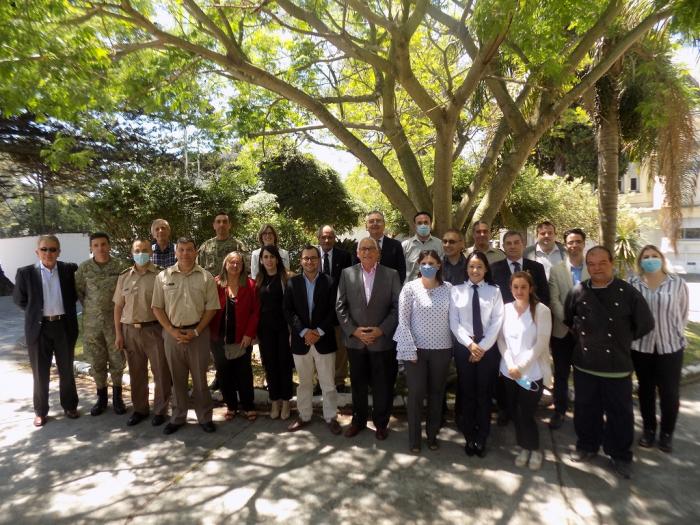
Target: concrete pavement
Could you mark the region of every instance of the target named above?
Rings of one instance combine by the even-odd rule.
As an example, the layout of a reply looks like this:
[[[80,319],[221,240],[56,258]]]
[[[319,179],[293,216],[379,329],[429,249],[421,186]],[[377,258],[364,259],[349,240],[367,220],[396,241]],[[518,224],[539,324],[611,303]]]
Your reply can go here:
[[[0,520],[4,523],[302,523],[594,523],[697,523],[700,512],[700,383],[683,386],[681,411],[672,456],[655,450],[637,450],[632,481],[623,481],[611,473],[602,455],[590,464],[576,465],[567,460],[575,439],[570,419],[555,434],[539,425],[546,459],[541,470],[533,473],[513,466],[514,429],[494,427],[487,458],[466,458],[459,435],[451,424],[440,433],[440,450],[409,454],[404,416],[391,421],[392,434],[382,443],[368,430],[352,440],[331,435],[320,419],[305,430],[291,435],[284,431],[286,423],[261,417],[254,424],[241,419],[223,422],[223,408],[215,410],[217,433],[205,434],[194,422],[170,437],[145,422],[127,429],[126,417],[109,412],[95,418],[84,415],[78,420],[65,419],[58,403],[57,384],[52,383],[52,408],[48,424],[39,430],[32,427],[31,376],[24,351],[15,344],[22,332],[22,316],[5,297],[0,299]],[[79,380],[82,413],[89,411],[94,389],[90,379]],[[342,416],[341,423],[348,424],[350,417]],[[549,414],[541,411],[542,422]]]

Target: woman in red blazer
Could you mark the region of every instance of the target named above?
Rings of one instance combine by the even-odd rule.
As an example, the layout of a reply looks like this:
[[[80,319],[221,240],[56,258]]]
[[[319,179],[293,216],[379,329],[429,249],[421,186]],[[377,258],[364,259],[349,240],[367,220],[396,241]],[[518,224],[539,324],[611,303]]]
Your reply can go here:
[[[260,310],[256,287],[254,281],[246,276],[244,258],[239,252],[231,252],[224,259],[221,271],[217,279],[219,297],[221,308],[212,321],[210,327],[211,340],[213,348],[222,354],[228,354],[226,359],[220,362],[218,372],[221,382],[221,391],[228,409],[225,417],[228,421],[234,418],[240,402],[242,413],[249,421],[254,421],[257,416],[254,404],[253,374],[251,362],[252,342],[256,335]]]

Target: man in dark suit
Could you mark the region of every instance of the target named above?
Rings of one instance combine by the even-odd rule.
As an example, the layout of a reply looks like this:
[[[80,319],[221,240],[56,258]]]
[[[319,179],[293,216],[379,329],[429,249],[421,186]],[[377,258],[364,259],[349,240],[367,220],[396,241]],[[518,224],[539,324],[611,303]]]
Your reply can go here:
[[[406,276],[406,263],[402,244],[398,241],[384,235],[385,225],[385,220],[383,214],[376,210],[369,213],[366,217],[366,228],[371,238],[378,242],[380,253],[380,257],[379,264],[394,269],[398,272],[402,286]],[[355,260],[356,264],[360,260]]]
[[[299,430],[310,422],[312,415],[313,372],[315,367],[323,394],[323,416],[333,434],[340,434],[341,429],[337,419],[337,395],[334,382],[336,344],[333,324],[335,317],[335,301],[333,281],[331,277],[320,272],[320,250],[315,246],[307,245],[302,251],[301,257],[302,273],[290,279],[284,297],[284,309],[285,317],[291,329],[291,348],[299,379],[299,385],[297,389],[297,408],[300,416],[287,428],[293,432]]]
[[[19,268],[16,275],[13,297],[16,304],[25,311],[25,335],[33,377],[33,402],[35,414],[34,425],[40,427],[46,423],[49,407],[49,388],[52,357],[55,353],[59,377],[60,402],[66,416],[72,419],[79,418],[78,398],[73,369],[74,349],[78,334],[76,307],[77,299],[74,276],[78,265],[56,261],[60,254],[60,243],[57,237],[50,235],[39,236],[36,253],[40,260],[35,264]]]
[[[331,276],[336,290],[339,282],[342,271],[352,265],[352,255],[348,252],[340,248],[336,247],[336,235],[333,227],[329,225],[323,225],[318,231],[317,235],[321,252],[321,272]],[[335,383],[337,392],[345,392],[345,380],[348,374],[348,360],[347,351],[336,319],[334,323],[337,350],[335,358]],[[320,386],[318,386],[319,392],[314,391],[315,396],[320,394]]]
[[[523,255],[525,246],[522,234],[517,231],[510,230],[504,235],[503,242],[506,259],[492,263],[490,267],[494,281],[499,287],[505,304],[515,301],[510,290],[510,276],[517,271],[526,271],[530,273],[535,283],[535,291],[540,301],[549,307],[550,299],[548,282],[544,267],[541,263],[528,259],[524,259]]]
[[[361,263],[344,270],[341,276],[337,294],[336,309],[349,355],[352,388],[353,418],[351,424],[345,431],[345,436],[353,437],[366,427],[368,416],[368,388],[371,382],[373,405],[373,418],[376,439],[386,440],[393,399],[394,368],[396,360],[395,346],[392,338],[398,322],[397,306],[401,287],[398,273],[393,269],[379,265],[379,250],[375,240],[369,237],[359,241],[357,253]]]
[[[541,263],[528,259],[523,258],[525,243],[521,232],[510,230],[505,233],[503,240],[503,247],[507,258],[493,263],[490,268],[493,279],[500,289],[504,304],[514,301],[510,286],[510,279],[512,274],[518,271],[527,271],[533,278],[535,285],[535,292],[540,301],[548,307],[550,302],[549,287],[544,267]],[[497,424],[501,426],[506,425],[510,418],[506,408],[504,377],[498,377],[496,383],[495,396],[499,409]]]

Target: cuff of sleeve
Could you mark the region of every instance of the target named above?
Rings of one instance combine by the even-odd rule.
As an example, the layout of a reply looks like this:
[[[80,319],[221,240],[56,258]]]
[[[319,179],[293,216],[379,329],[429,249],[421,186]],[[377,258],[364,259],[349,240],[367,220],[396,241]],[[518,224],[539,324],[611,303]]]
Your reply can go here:
[[[308,328],[304,328],[299,334],[299,336],[303,338],[305,335],[309,330]]]
[[[417,351],[414,347],[413,349],[407,348],[397,348],[397,360],[402,361],[413,361],[417,359]]]
[[[317,327],[316,330],[319,334],[320,336],[324,336],[325,334],[325,332],[319,327]]]

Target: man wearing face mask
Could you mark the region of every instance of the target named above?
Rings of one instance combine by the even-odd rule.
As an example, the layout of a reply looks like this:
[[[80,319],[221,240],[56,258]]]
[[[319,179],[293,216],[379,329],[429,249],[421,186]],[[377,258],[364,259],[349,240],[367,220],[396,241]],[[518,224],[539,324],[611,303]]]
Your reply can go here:
[[[403,241],[402,246],[406,263],[406,282],[410,281],[418,277],[419,269],[418,258],[421,252],[427,250],[434,250],[442,259],[443,253],[443,249],[441,240],[431,235],[431,228],[432,218],[429,212],[425,211],[419,211],[414,217],[414,222],[416,234],[412,237]]]
[[[113,298],[114,306],[114,322],[116,335],[115,346],[120,350],[125,351],[130,373],[132,403],[134,411],[127,421],[127,426],[134,426],[149,416],[149,407],[148,364],[150,362],[155,384],[154,401],[154,416],[151,421],[153,426],[158,426],[164,423],[166,419],[172,384],[170,370],[166,360],[162,330],[151,307],[154,285],[160,269],[150,261],[153,251],[147,239],[137,239],[132,246],[133,266],[124,270],[119,276]]]

